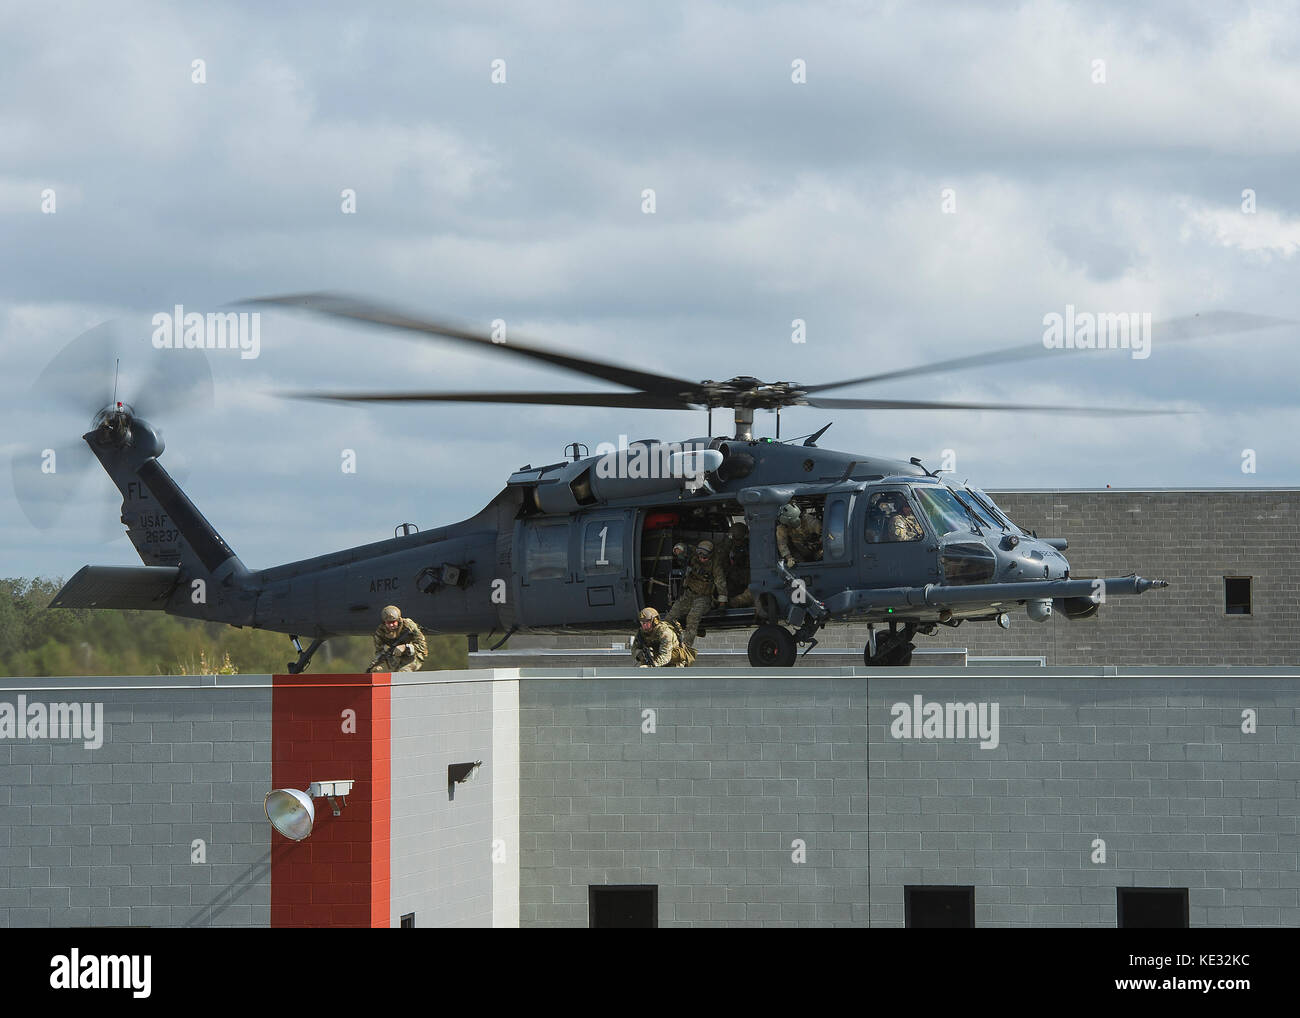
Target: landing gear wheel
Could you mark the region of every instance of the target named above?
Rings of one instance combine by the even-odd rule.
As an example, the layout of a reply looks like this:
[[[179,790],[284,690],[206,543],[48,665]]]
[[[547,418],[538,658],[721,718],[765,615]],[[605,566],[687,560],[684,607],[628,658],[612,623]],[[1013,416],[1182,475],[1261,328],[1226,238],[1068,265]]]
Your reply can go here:
[[[748,654],[751,665],[755,667],[792,667],[797,657],[797,645],[792,634],[782,626],[771,624],[766,624],[757,628],[751,636],[748,645]]]
[[[916,627],[914,623],[909,623],[904,626],[903,631],[899,632],[895,624],[891,624],[889,634],[881,634],[876,637],[876,652],[873,657],[869,643],[864,650],[864,663],[870,667],[897,667],[910,665],[915,647],[910,638],[915,635]]]

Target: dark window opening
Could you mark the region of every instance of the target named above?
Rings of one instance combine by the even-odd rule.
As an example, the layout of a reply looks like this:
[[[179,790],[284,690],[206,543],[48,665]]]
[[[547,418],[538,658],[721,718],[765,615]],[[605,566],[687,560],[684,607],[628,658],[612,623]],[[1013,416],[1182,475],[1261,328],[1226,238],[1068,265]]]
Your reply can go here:
[[[413,912],[402,915],[400,919],[400,928],[415,928],[415,913]]]
[[[1248,615],[1252,613],[1251,602],[1251,577],[1225,577],[1225,613],[1235,615]]]
[[[1189,928],[1189,894],[1187,888],[1117,888],[1117,926],[1121,928]]]
[[[591,885],[589,889],[589,914],[590,928],[657,928],[657,885],[619,885],[599,886]]]
[[[968,543],[945,545],[941,557],[941,567],[943,571],[944,583],[952,585],[990,582],[994,577],[996,562],[994,554],[985,544]]]
[[[743,511],[737,502],[729,502],[699,505],[688,510],[677,507],[649,508],[643,518],[640,554],[640,575],[642,603],[664,614],[680,594],[687,566],[695,559],[697,546],[704,540],[712,542],[717,560],[723,563],[729,582],[729,594],[736,595],[748,586],[749,543],[747,538],[734,546],[728,537],[732,524],[745,522]],[[726,609],[714,608],[713,617],[726,614]],[[752,618],[752,609],[737,609]],[[737,564],[734,568],[726,568],[733,561]]]
[[[906,886],[905,891],[905,923],[908,928],[975,928],[974,886]]]

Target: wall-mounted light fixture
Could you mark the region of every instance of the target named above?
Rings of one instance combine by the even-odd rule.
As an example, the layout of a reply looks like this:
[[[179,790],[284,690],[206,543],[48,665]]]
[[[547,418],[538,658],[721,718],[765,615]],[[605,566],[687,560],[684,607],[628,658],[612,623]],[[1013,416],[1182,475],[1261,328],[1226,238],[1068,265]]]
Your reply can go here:
[[[449,799],[454,799],[454,790],[456,785],[466,783],[476,775],[482,766],[482,760],[469,763],[456,763],[448,766],[448,789]]]
[[[275,789],[265,796],[264,809],[268,819],[275,829],[290,840],[302,841],[312,833],[315,817],[313,798],[328,798],[334,817],[341,815],[340,798],[346,806],[346,797],[351,791],[355,782],[351,780],[336,780],[324,782],[312,782],[306,792],[295,789]]]

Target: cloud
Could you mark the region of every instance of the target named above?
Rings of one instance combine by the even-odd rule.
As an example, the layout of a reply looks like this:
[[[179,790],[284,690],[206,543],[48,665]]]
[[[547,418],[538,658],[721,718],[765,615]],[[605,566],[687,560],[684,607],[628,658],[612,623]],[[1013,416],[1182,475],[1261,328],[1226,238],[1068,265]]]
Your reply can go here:
[[[1271,209],[1259,210],[1248,214],[1240,208],[1209,207],[1185,201],[1184,206],[1187,222],[1181,235],[1186,240],[1196,232],[1214,244],[1247,253],[1264,262],[1271,261],[1274,255],[1289,260],[1300,248],[1300,217],[1287,217]]]
[[[397,20],[343,3],[274,8],[243,2],[183,10],[154,1],[111,13],[92,2],[0,12],[0,404],[10,444],[82,433],[95,400],[71,382],[33,406],[27,392],[53,354],[100,320],[185,306],[200,311],[249,295],[335,288],[483,328],[501,317],[514,336],[691,380],[746,375],[815,383],[1039,341],[1044,314],[1061,310],[1150,311],[1157,320],[1217,308],[1293,317],[1300,195],[1294,173],[1300,117],[1299,19],[1285,3],[1219,8],[1038,1],[934,8],[900,4],[419,5]],[[301,389],[610,389],[595,380],[366,327],[268,311],[257,361],[210,357],[217,392],[212,412],[167,411],[165,463],[190,467],[185,488],[251,566],[377,539],[405,519],[429,526],[474,514],[522,464],[558,461],[567,443],[700,434],[703,413],[479,406],[349,407],[281,400],[276,392]],[[1199,415],[1117,419],[983,413],[834,413],[794,407],[782,414],[782,435],[805,434],[835,419],[824,446],[931,461],[947,447],[982,486],[1300,484],[1292,382],[1300,370],[1293,332],[1277,330],[1159,347],[1148,361],[1082,354],[847,389],[835,395],[1199,407]],[[58,533],[33,534],[10,496],[0,498],[8,569],[68,574],[100,553],[79,535],[114,510],[78,503]],[[1238,475],[1242,448],[1258,450],[1259,474]],[[40,214],[39,191],[57,188],[58,213]],[[1257,214],[1238,212],[1242,189],[1258,191]],[[340,472],[341,449],[357,451],[358,474]],[[357,214],[341,212],[342,189],[356,189]],[[643,188],[656,190],[656,214],[642,214]],[[494,59],[508,64],[507,84],[491,83]],[[806,61],[807,84],[791,81],[793,59]],[[807,343],[791,343],[793,319],[806,322]],[[191,82],[193,60],[205,60],[206,84]],[[121,541],[108,554],[125,564],[135,556]],[[942,189],[955,192],[956,214],[944,214]]]

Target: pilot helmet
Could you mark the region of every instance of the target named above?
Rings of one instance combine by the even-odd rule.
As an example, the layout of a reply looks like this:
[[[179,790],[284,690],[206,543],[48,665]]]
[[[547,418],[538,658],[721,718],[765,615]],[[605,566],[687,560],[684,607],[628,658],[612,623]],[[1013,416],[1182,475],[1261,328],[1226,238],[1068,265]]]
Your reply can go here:
[[[798,523],[800,518],[800,509],[792,502],[783,506],[779,512],[777,517],[778,523],[789,526]]]

